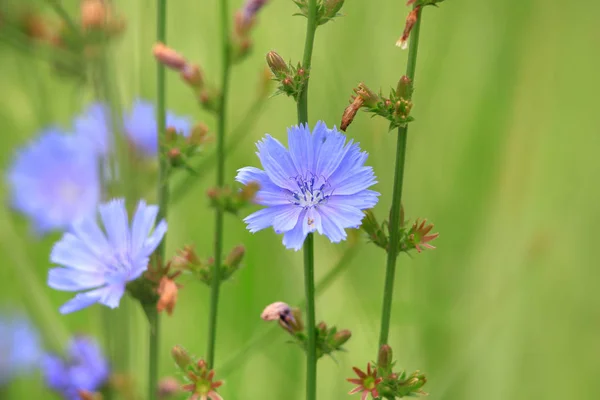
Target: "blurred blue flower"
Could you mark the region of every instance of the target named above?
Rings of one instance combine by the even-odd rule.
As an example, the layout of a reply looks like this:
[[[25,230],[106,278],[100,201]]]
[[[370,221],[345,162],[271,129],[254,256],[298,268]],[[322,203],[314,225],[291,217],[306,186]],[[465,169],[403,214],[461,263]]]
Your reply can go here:
[[[13,378],[19,375],[24,374],[33,370],[38,366],[42,353],[37,330],[32,325],[29,320],[22,315],[18,315],[6,313],[0,314],[0,387],[6,384]]]
[[[95,217],[89,217],[81,220],[74,224],[70,232],[66,233],[54,246],[50,258],[53,263],[63,267],[49,269],[48,285],[54,289],[66,291],[88,291],[78,294],[59,309],[64,314],[79,310],[95,303],[100,303],[112,308],[117,307],[124,293],[127,283],[138,278],[147,268],[150,256],[162,239],[167,229],[166,221],[160,221],[153,230],[159,207],[147,204],[140,200],[130,228],[124,200],[118,199],[99,206],[99,212],[105,232],[100,227]]]
[[[56,129],[49,129],[33,142],[19,151],[13,164],[9,169],[7,176],[11,191],[13,207],[30,218],[37,233],[42,234],[51,230],[68,228],[73,222],[94,212],[100,197],[100,185],[97,160],[90,146],[78,136],[66,135]]]
[[[99,390],[106,382],[110,375],[109,365],[96,342],[90,338],[81,336],[71,339],[68,350],[68,357],[64,359],[55,355],[46,355],[43,360],[42,365],[47,386],[53,390],[58,391],[66,400],[80,400],[79,391],[82,390],[93,392]]]
[[[106,104],[97,102],[89,105],[85,111],[74,120],[74,127],[76,134],[80,136],[90,143],[92,147],[96,150],[98,155],[105,157],[109,154],[112,146],[112,133],[109,110]]]
[[[372,168],[364,166],[367,156],[367,152],[361,152],[358,144],[353,144],[352,140],[346,143],[346,136],[334,129],[328,129],[324,122],[318,122],[312,133],[307,125],[295,126],[288,129],[289,151],[276,139],[269,135],[257,143],[258,156],[265,171],[252,167],[246,167],[239,170],[236,180],[244,184],[258,182],[261,189],[257,192],[256,202],[267,207],[244,218],[249,230],[253,233],[273,225],[275,233],[283,233],[283,244],[288,248],[296,250],[300,249],[308,233],[316,231],[327,236],[333,242],[338,242],[346,238],[345,228],[359,227],[364,216],[362,210],[371,208],[377,203],[379,193],[366,189],[376,183]]]
[[[124,117],[124,126],[126,134],[135,147],[148,156],[155,156],[158,151],[158,131],[156,111],[153,103],[141,100],[135,100],[131,113]],[[174,129],[178,133],[188,137],[192,129],[192,122],[190,118],[177,116],[169,111],[166,116],[166,127]]]

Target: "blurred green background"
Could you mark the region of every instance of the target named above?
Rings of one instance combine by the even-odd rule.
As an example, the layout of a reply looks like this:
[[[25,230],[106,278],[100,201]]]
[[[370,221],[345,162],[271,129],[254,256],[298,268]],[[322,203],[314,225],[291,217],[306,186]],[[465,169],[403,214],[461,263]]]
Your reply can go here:
[[[435,250],[399,259],[390,341],[401,368],[426,372],[431,399],[600,399],[600,367],[598,257],[593,255],[600,220],[599,151],[600,33],[598,27],[599,3],[591,1],[570,3],[529,0],[486,1],[445,1],[439,9],[425,9],[416,80],[414,122],[410,126],[404,198],[407,217],[427,217],[441,234]],[[218,368],[256,337],[273,328],[258,317],[266,304],[280,300],[296,305],[302,298],[302,254],[286,250],[272,230],[250,235],[240,220],[227,216],[225,248],[242,243],[248,248],[244,266],[222,289],[216,358],[217,375],[225,380],[221,393],[225,399],[304,399],[304,363],[302,353],[279,330],[221,374]],[[408,10],[400,0],[347,0],[343,17],[318,29],[309,98],[310,120],[338,124],[353,87],[360,82],[387,92],[404,72],[407,52],[393,46],[402,31]],[[317,318],[354,332],[345,354],[319,361],[319,398],[346,399],[353,366],[365,367],[376,355],[384,273],[385,254],[361,238],[356,257],[349,257],[344,273],[317,299]],[[70,126],[72,118],[94,97],[91,88],[57,76],[47,63],[0,44],[0,87],[1,165],[5,171],[15,151],[47,125]],[[99,306],[67,316],[59,316],[57,308],[71,296],[45,287],[49,250],[58,235],[41,239],[31,237],[26,223],[2,210],[0,221],[0,298],[3,304],[43,304],[41,329],[47,320],[70,331],[102,335],[102,311]],[[297,10],[291,1],[273,1],[261,12],[252,55],[233,70],[229,125],[234,127],[257,96],[267,51],[276,49],[285,59],[300,60],[303,48],[305,19],[291,16]],[[137,97],[156,99],[155,66],[151,51],[155,33],[155,6],[150,0],[114,1],[127,20],[127,30],[115,49],[116,77],[122,103],[128,105]],[[168,1],[168,44],[202,65],[209,79],[218,80],[220,63],[217,15],[218,0],[192,1]],[[207,337],[209,288],[194,282],[186,282],[174,315],[163,319],[160,376],[177,375],[168,349],[179,343],[198,356],[204,355]],[[204,192],[215,182],[212,169],[200,177],[191,191],[169,210],[168,254],[192,242],[202,256],[212,255],[213,215]],[[384,219],[390,206],[395,140],[385,121],[360,113],[347,133],[367,150],[379,181],[376,188],[383,195],[375,213]],[[237,168],[259,164],[252,146],[266,131],[285,141],[287,127],[296,122],[293,100],[279,96],[268,99],[256,123],[244,128],[243,143],[227,158],[227,177],[232,182]],[[144,390],[147,365],[145,319],[134,304],[124,304],[134,326],[130,356],[137,387]],[[168,108],[215,127],[214,118],[199,109],[193,96],[174,73],[168,73]],[[349,246],[332,244],[320,236],[317,241],[317,279],[332,268]],[[9,391],[10,399],[51,398],[38,379],[18,381]],[[66,7],[76,16],[77,1],[64,1]],[[242,0],[233,0],[232,11],[241,6]],[[47,5],[43,12],[55,18]]]

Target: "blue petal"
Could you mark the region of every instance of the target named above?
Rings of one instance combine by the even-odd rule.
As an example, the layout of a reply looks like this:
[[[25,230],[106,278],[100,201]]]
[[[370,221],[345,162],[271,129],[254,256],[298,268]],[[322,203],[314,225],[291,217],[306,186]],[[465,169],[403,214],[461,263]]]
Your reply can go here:
[[[310,171],[313,171],[315,167],[316,163],[320,156],[321,151],[323,144],[326,140],[326,137],[329,132],[329,130],[324,122],[318,121],[313,129],[312,134],[312,142],[313,160],[313,164]]]
[[[360,226],[361,222],[364,217],[364,213],[362,211],[355,207],[339,204],[334,206],[328,204],[320,206],[320,211],[322,216],[326,216],[332,220],[337,225],[343,228],[354,228]]]
[[[283,243],[286,248],[291,249],[297,251],[301,249],[305,239],[306,235],[303,231],[303,221],[305,220],[306,210],[303,210],[301,214],[295,227],[291,230],[286,232],[283,236]]]
[[[344,147],[346,140],[346,136],[334,130],[330,130],[324,137],[319,155],[316,161],[314,172],[316,176],[322,176],[327,179],[335,170],[341,162],[348,151],[350,147],[348,146]]]
[[[145,256],[149,256],[158,246],[162,240],[166,232],[168,227],[167,223],[163,218],[158,224],[155,228],[151,235],[147,239],[144,244],[143,250],[142,252]]]
[[[311,232],[317,231],[322,234],[322,224],[320,212],[314,208],[309,208],[306,213],[306,215],[303,221],[303,234],[306,235]]]
[[[69,372],[70,378],[70,385],[78,389],[82,389],[90,391],[96,391],[105,382],[109,375],[109,366],[98,345],[95,341],[90,338],[82,336],[78,336],[71,340],[69,347],[70,358],[77,361],[70,368]]]
[[[103,293],[101,298],[99,302],[113,309],[119,306],[120,300],[123,295],[125,291],[125,282],[121,285],[110,285],[103,289]]]
[[[78,237],[70,233],[65,233],[63,237],[56,243],[52,249],[50,257],[51,262],[55,264],[71,268],[75,270],[91,272],[103,272],[107,267],[89,249]]]
[[[158,150],[158,132],[154,104],[146,101],[136,100],[130,114],[124,117],[124,125],[127,135],[137,148],[149,156],[155,155]]]
[[[187,137],[190,135],[192,128],[192,123],[191,118],[183,116],[177,116],[171,112],[167,112],[166,119],[166,127],[174,129],[176,133],[180,134],[185,137]]]
[[[155,223],[157,214],[159,210],[157,206],[153,205],[146,205],[145,201],[141,200],[138,204],[132,223],[131,234],[131,250],[132,258],[135,258],[143,249],[145,241],[146,242]]]
[[[276,233],[283,233],[293,229],[297,222],[298,222],[298,218],[302,210],[302,208],[298,206],[292,206],[288,205],[279,213],[273,216],[273,227]]]
[[[379,193],[369,190],[364,190],[352,195],[335,195],[330,196],[327,200],[327,204],[331,206],[335,206],[341,204],[358,208],[362,210],[372,208],[377,204],[378,200]]]
[[[66,365],[64,361],[59,357],[52,355],[46,355],[43,359],[41,364],[44,375],[44,379],[47,386],[54,390],[63,390],[69,384],[68,379],[69,379],[68,374],[66,370]]]
[[[314,170],[314,155],[312,137],[307,124],[304,124],[299,126],[295,126],[288,128],[288,140],[289,152],[295,167],[301,176],[305,176]]]
[[[99,259],[103,260],[105,255],[111,252],[112,250],[104,234],[98,225],[94,217],[89,217],[77,221],[71,228],[71,232],[79,239],[80,243]]]
[[[85,110],[83,114],[77,117],[74,122],[75,132],[91,144],[95,152],[102,156],[107,156],[112,145],[112,134],[110,126],[110,111],[105,103],[93,103]]]
[[[101,297],[101,293],[99,293],[99,290],[94,290],[94,291],[82,293],[77,294],[74,298],[64,304],[58,309],[61,314],[66,314],[80,310],[98,302]]]
[[[286,148],[276,139],[267,134],[263,140],[257,143],[258,150],[257,154],[265,170],[272,182],[281,187],[293,190],[295,186],[294,178],[299,175]]]
[[[258,204],[269,206],[289,204],[291,193],[286,189],[281,188],[273,183],[265,172],[257,168],[251,167],[246,167],[238,170],[237,181],[245,185],[251,182],[257,182],[261,189],[258,191],[254,200]]]
[[[287,215],[298,212],[299,207],[291,204],[285,205],[275,206],[262,209],[250,215],[244,219],[248,226],[247,227],[250,232],[254,233],[273,225],[275,218],[281,215]],[[281,227],[287,222],[285,220],[281,220]]]
[[[104,285],[106,281],[105,282],[104,274],[100,273],[91,273],[68,268],[53,268],[49,270],[48,279],[48,286],[54,289],[66,291],[77,291],[91,289]]]
[[[110,243],[113,253],[124,253],[130,249],[130,237],[129,232],[127,211],[125,207],[125,203],[123,199],[113,199],[107,203],[100,205],[99,208],[100,215]]]
[[[330,183],[334,189],[333,194],[338,195],[353,195],[368,188],[376,183],[375,177],[371,167],[362,167],[361,169],[350,174],[343,178],[341,178],[334,183]]]
[[[331,242],[336,243],[346,239],[347,235],[343,227],[338,224],[331,216],[321,211],[321,220],[323,230],[323,234],[329,238]]]

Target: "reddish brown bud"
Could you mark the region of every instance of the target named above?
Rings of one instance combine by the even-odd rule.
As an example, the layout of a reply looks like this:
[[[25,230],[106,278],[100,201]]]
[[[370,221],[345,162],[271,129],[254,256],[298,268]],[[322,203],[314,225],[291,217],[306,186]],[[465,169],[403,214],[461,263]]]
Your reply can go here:
[[[413,89],[411,80],[408,76],[404,75],[405,76],[402,76],[398,83],[397,88],[396,95],[402,99],[406,100],[411,98]]]
[[[413,28],[418,18],[420,7],[415,7],[409,14],[407,17],[404,30],[402,35],[398,41],[396,42],[396,46],[400,47],[405,50],[408,46],[408,39]]]
[[[192,358],[188,352],[181,346],[177,345],[172,348],[171,353],[174,360],[177,365],[182,371],[186,371],[187,369],[193,362]]]
[[[364,105],[364,101],[359,95],[353,98],[352,103],[345,109],[343,114],[342,119],[340,126],[340,129],[345,132],[348,127],[353,121],[360,108]]]
[[[187,62],[185,58],[173,49],[159,42],[154,45],[153,50],[153,54],[157,61],[169,68],[176,70],[180,70],[185,67]]]
[[[90,29],[101,28],[106,24],[107,18],[109,15],[109,11],[104,1],[102,0],[83,0],[80,5],[81,26],[85,29]]]
[[[195,145],[199,145],[203,144],[207,141],[207,137],[209,130],[208,126],[203,123],[197,123],[193,128],[190,136],[186,140],[188,144]]]
[[[274,51],[268,52],[266,57],[267,63],[273,74],[277,76],[281,74],[289,74],[289,68],[287,64],[284,60],[279,54]]]
[[[224,264],[230,267],[234,267],[235,268],[239,266],[242,261],[245,254],[245,248],[243,245],[239,245],[235,247],[234,247],[224,260]]]
[[[385,371],[386,371],[390,368],[391,368],[393,360],[393,354],[392,349],[389,345],[385,344],[380,347],[378,358],[377,365]]]
[[[346,329],[338,332],[334,335],[333,340],[335,347],[339,347],[346,343],[351,337],[351,331],[350,331]]]
[[[158,312],[167,311],[168,315],[172,315],[172,313],[176,304],[178,295],[178,287],[176,283],[172,280],[165,276],[160,280],[160,282],[157,291],[160,297],[157,303],[157,308]]]
[[[181,75],[182,79],[190,85],[190,86],[198,88],[202,88],[204,84],[204,80],[202,72],[199,66],[195,64],[185,64],[181,69]]]

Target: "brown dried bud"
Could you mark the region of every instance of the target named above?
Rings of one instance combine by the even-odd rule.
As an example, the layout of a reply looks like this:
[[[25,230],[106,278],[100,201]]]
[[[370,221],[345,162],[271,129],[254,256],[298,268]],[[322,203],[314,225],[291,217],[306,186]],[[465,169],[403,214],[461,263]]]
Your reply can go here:
[[[274,51],[269,51],[266,56],[267,63],[273,74],[277,76],[281,74],[289,74],[290,70],[287,64],[284,60],[278,53]]]
[[[169,68],[176,70],[182,70],[186,66],[187,62],[185,58],[173,49],[159,42],[154,45],[153,50],[153,54],[157,61]]]
[[[104,0],[83,0],[80,5],[81,24],[84,29],[92,29],[99,28],[103,27],[106,23],[109,12]]]
[[[163,276],[160,281],[157,291],[160,297],[157,303],[157,309],[159,313],[166,310],[168,315],[172,315],[172,313],[176,304],[178,295],[178,286],[173,280],[168,278],[167,276]]]
[[[415,7],[409,14],[407,17],[404,30],[402,35],[395,45],[405,50],[408,46],[408,39],[413,28],[418,18],[420,7]]]
[[[176,255],[172,257],[170,264],[172,268],[181,270],[189,268],[190,264],[193,265],[199,265],[200,261],[194,250],[193,246],[187,245],[182,249],[179,249]]]
[[[204,144],[207,140],[207,136],[209,132],[209,129],[207,125],[203,123],[199,123],[194,126],[190,135],[186,140],[187,143],[191,145],[199,145]]]
[[[342,119],[340,126],[340,129],[345,132],[348,127],[353,121],[360,108],[364,105],[364,100],[359,96],[355,96],[357,97],[353,97],[352,103],[345,109],[343,114]]]

